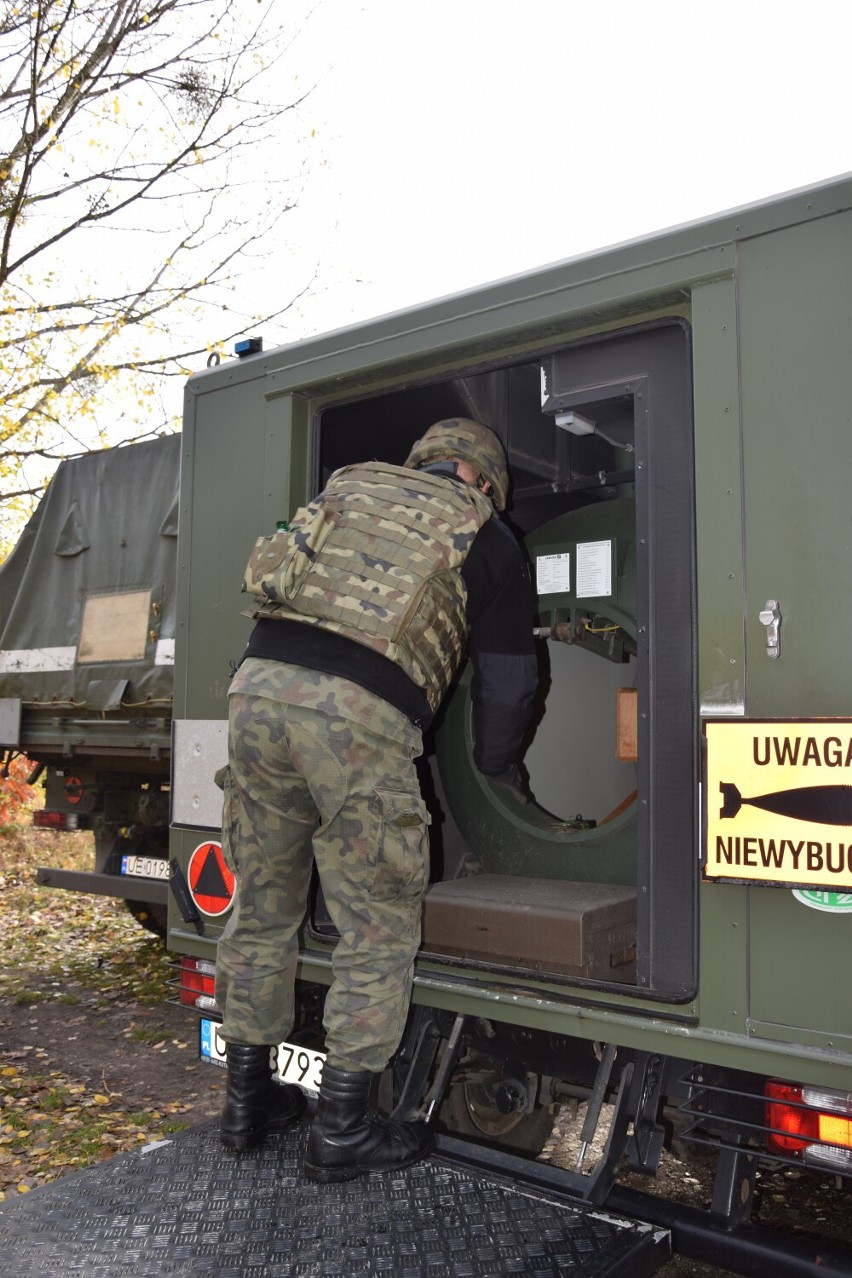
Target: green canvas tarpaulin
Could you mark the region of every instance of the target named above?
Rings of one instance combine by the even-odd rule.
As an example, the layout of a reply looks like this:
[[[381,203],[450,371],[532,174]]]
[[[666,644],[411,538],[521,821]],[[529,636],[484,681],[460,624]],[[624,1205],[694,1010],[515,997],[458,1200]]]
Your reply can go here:
[[[72,705],[87,712],[132,711],[171,700],[173,679],[180,436],[176,435],[108,450],[61,463],[13,553],[0,568],[0,698],[19,698],[25,703]]]

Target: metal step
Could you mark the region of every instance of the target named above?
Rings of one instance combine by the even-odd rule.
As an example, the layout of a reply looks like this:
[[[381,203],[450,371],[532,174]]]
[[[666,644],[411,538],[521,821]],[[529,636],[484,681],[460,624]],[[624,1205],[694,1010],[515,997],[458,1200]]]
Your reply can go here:
[[[161,1278],[172,1275],[213,1278],[494,1278],[498,1275],[550,1278],[653,1274],[669,1257],[669,1233],[478,1172],[465,1169],[438,1155],[400,1172],[374,1174],[342,1185],[322,1186],[306,1181],[301,1167],[308,1126],[271,1137],[262,1149],[239,1155],[224,1152],[218,1140],[218,1119],[159,1143],[70,1175],[0,1206],[0,1249],[4,1272],[23,1278],[59,1273],[87,1278]]]

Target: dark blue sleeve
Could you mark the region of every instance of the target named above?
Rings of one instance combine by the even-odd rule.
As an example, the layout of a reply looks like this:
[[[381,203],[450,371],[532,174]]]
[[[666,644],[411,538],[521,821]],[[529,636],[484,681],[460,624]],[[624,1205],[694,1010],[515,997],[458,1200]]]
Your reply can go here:
[[[535,599],[526,560],[511,531],[494,517],[480,531],[461,571],[468,591],[469,649],[474,671],[472,689],[475,740],[474,760],[480,771],[497,775],[515,763],[532,711],[538,680],[533,635]]]

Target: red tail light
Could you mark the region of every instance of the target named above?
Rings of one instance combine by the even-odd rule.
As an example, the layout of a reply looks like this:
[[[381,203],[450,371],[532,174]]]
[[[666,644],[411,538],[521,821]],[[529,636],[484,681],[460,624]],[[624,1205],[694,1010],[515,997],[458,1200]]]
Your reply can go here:
[[[831,1089],[795,1085],[771,1079],[765,1086],[766,1106],[766,1147],[769,1152],[801,1158],[803,1162],[836,1168],[847,1172],[852,1171],[852,1094]]]
[[[215,964],[206,960],[183,956],[180,960],[180,1002],[185,1005],[207,1010],[215,1008]]]
[[[34,811],[33,818],[33,825],[37,828],[41,828],[57,830],[78,830],[79,826],[79,819],[78,814],[49,810]]]

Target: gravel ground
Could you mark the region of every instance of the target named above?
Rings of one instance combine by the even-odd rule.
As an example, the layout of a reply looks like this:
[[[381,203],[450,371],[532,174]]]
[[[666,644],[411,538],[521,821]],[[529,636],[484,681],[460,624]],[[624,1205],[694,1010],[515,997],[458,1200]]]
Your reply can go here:
[[[840,1177],[827,1177],[789,1167],[764,1165],[757,1173],[752,1219],[755,1224],[845,1248],[849,1247],[852,1234],[852,1182]],[[681,1156],[666,1151],[662,1154],[657,1176],[653,1179],[628,1173],[621,1176],[619,1183],[635,1190],[656,1195],[701,1210],[708,1209],[712,1199],[715,1160],[704,1151],[681,1146]],[[566,1106],[560,1113],[542,1157],[554,1164],[574,1168],[578,1153],[578,1134],[582,1125],[584,1108],[575,1117]],[[664,1278],[724,1278],[732,1272],[696,1258],[676,1254],[658,1273]],[[600,1154],[610,1111],[606,1105],[602,1112],[600,1129],[603,1134],[593,1142],[588,1156],[590,1166]]]
[[[706,1162],[700,1163],[693,1169],[690,1164],[664,1153],[658,1177],[654,1182],[645,1177],[631,1176],[628,1181],[631,1187],[644,1192],[656,1192],[697,1207],[704,1207],[712,1195],[712,1173]],[[557,1117],[553,1133],[542,1154],[542,1159],[555,1165],[575,1169],[579,1151],[579,1134],[583,1124],[585,1106],[564,1106]],[[688,1274],[697,1278],[722,1278],[730,1272],[686,1257],[675,1256],[657,1272],[665,1278],[683,1278]],[[602,1110],[598,1136],[594,1139],[587,1153],[584,1169],[589,1171],[601,1154],[608,1122],[611,1115],[611,1107],[605,1105]]]

